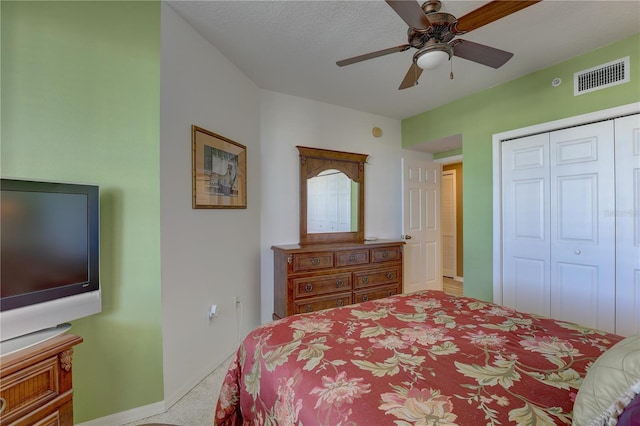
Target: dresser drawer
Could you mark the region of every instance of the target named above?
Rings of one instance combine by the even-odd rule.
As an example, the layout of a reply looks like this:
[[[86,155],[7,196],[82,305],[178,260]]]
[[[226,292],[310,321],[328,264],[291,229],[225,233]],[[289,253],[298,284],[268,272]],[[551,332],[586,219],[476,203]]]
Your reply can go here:
[[[348,305],[352,303],[352,298],[351,293],[342,293],[342,294],[319,298],[307,299],[304,301],[294,301],[294,313],[296,314],[313,312],[325,309],[344,306]]]
[[[0,387],[0,396],[6,400],[6,407],[2,415],[3,419],[13,418],[15,416],[22,416],[33,411],[37,408],[56,398],[60,394],[59,383],[59,379],[58,360],[57,356],[53,356],[13,374],[7,376],[2,379],[2,383]]]
[[[343,274],[319,276],[304,278],[293,279],[294,298],[298,298],[311,297],[331,293],[346,291],[352,289],[351,274]]]
[[[379,287],[366,290],[356,291],[354,294],[354,303],[364,302],[379,299],[387,297],[392,296],[399,293],[398,285],[391,285],[389,286]]]
[[[314,270],[326,268],[334,268],[333,256],[333,252],[321,252],[305,253],[293,254],[293,268],[294,272]]]
[[[381,248],[371,248],[371,263],[385,262],[390,261],[397,261],[401,259],[401,252],[400,247],[385,247]]]
[[[347,251],[336,251],[336,266],[338,267],[354,265],[367,264],[369,263],[369,250],[351,250]]]
[[[399,267],[393,267],[395,268],[376,269],[358,272],[354,272],[354,276],[355,288],[358,288],[398,282],[400,276]]]

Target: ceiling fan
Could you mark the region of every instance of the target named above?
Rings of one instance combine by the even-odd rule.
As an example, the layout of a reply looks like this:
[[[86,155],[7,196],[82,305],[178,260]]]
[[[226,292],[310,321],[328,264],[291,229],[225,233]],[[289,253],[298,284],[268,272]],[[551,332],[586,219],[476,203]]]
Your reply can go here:
[[[387,4],[408,24],[408,43],[337,61],[337,66],[344,66],[398,52],[403,52],[412,48],[418,49],[413,57],[413,61],[398,89],[403,89],[417,85],[419,77],[424,69],[433,69],[455,56],[497,69],[505,64],[514,54],[509,52],[466,40],[454,38],[459,35],[464,34],[530,6],[541,0],[528,1],[524,0],[509,1],[505,0],[494,0],[459,18],[448,13],[440,12],[441,4],[440,0],[427,0],[422,6],[415,0],[386,0]]]

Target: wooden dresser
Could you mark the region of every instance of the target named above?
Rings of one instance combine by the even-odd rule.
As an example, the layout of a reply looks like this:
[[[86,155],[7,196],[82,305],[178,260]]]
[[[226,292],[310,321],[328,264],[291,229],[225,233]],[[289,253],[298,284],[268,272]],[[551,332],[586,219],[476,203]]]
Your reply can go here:
[[[5,404],[4,409],[0,415],[0,425],[73,426],[73,422],[72,347],[82,342],[82,338],[74,335],[65,334],[51,338],[46,341],[0,358],[0,396]]]
[[[402,272],[402,249],[404,241],[380,241],[357,243],[328,243],[308,245],[293,245],[273,246],[274,256],[274,309],[273,318],[278,319],[295,314],[309,312],[377,299],[401,293],[403,289]]]

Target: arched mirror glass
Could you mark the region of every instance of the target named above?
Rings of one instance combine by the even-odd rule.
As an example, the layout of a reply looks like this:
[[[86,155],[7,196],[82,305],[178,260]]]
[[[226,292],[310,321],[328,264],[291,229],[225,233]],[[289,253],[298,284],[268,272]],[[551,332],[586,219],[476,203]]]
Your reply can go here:
[[[307,179],[307,233],[357,232],[359,184],[351,180],[346,174],[335,169],[328,169],[311,178]]]
[[[298,146],[300,157],[300,243],[343,242],[363,241],[364,233],[364,165],[367,155],[303,147]]]

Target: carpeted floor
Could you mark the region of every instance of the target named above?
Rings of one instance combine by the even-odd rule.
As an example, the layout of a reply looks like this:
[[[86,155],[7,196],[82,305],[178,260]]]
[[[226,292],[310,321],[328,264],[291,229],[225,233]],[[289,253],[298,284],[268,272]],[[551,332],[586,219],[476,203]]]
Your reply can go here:
[[[186,395],[179,401],[170,408],[167,412],[124,425],[122,426],[139,426],[156,423],[163,424],[168,424],[180,426],[213,426],[215,408],[222,383],[231,359],[231,357],[204,379]]]

